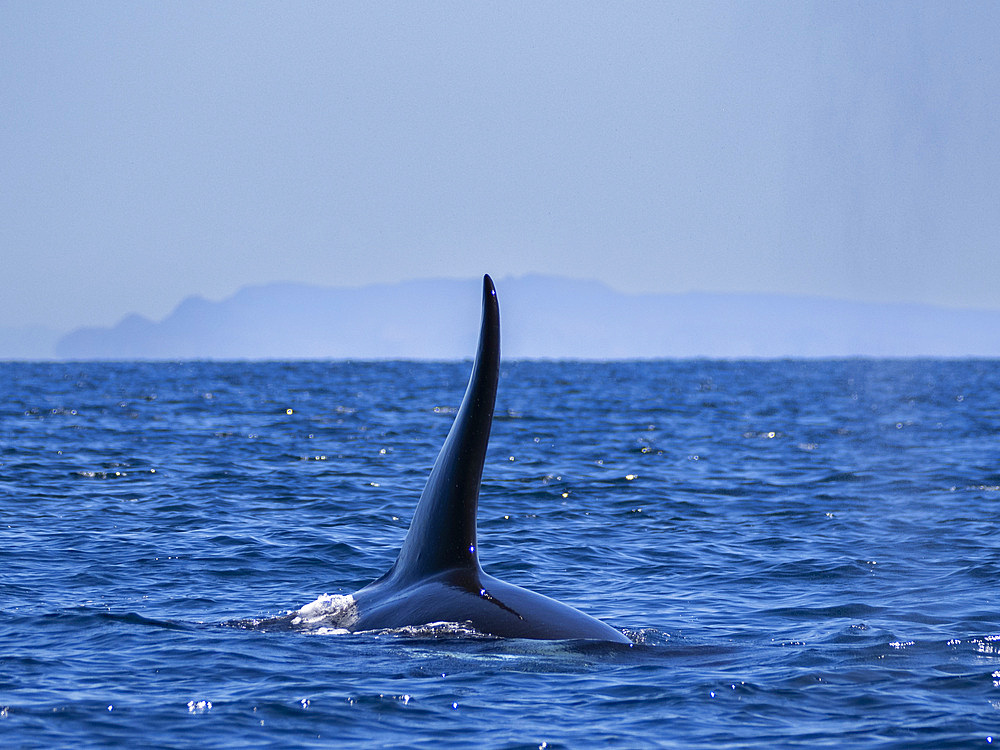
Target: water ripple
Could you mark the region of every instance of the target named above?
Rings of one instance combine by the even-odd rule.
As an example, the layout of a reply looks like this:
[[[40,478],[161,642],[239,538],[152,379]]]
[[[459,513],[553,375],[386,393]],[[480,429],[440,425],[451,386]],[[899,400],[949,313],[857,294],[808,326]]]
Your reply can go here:
[[[634,645],[530,642],[479,637],[454,625],[348,635],[334,623],[290,624],[302,604],[350,594],[391,566],[430,467],[462,395],[468,363],[132,363],[0,364],[6,397],[0,408],[0,744],[14,746],[411,747],[970,747],[1000,735],[1000,611],[994,591],[1000,574],[996,436],[1000,431],[1000,365],[991,361],[847,361],[799,362],[513,363],[505,366],[480,503],[480,551],[486,571],[584,609],[625,631]]]

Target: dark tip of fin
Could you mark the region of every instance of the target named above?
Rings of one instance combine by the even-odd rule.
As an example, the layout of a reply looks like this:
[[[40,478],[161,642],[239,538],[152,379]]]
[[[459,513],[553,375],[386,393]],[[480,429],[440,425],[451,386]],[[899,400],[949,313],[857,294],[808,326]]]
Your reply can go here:
[[[479,342],[471,376],[462,402],[450,431],[440,451],[420,499],[398,558],[390,575],[408,577],[424,576],[455,568],[478,568],[476,521],[481,478],[489,440],[499,373],[500,348],[499,309],[495,287],[489,275],[484,275],[483,306]]]

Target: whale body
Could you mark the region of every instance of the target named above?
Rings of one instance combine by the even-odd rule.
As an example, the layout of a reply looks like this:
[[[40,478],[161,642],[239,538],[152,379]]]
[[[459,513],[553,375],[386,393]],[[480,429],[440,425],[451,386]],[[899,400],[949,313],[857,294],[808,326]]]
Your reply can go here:
[[[326,605],[337,598],[337,625],[352,632],[400,628],[446,622],[470,624],[478,633],[501,637],[541,639],[584,639],[631,643],[624,634],[603,622],[558,601],[487,575],[479,564],[476,521],[481,479],[490,434],[499,374],[500,350],[499,309],[495,287],[488,275],[484,277],[482,322],[477,353],[464,399],[429,476],[395,563],[385,574],[349,597],[326,597]],[[322,601],[300,609],[292,623],[312,620]]]

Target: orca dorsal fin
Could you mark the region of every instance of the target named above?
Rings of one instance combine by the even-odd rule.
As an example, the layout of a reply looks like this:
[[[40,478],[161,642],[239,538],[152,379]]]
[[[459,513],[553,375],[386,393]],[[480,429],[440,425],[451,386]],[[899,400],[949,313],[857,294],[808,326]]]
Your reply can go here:
[[[458,567],[479,571],[476,524],[479,492],[491,427],[499,375],[500,351],[499,309],[495,287],[487,274],[484,278],[482,320],[478,348],[468,386],[454,422],[429,475],[395,565],[388,575],[398,579],[417,579]]]

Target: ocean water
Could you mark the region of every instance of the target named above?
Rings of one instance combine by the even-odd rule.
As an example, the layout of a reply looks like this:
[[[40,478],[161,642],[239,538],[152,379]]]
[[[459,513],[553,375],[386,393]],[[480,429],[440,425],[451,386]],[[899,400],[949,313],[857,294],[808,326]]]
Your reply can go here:
[[[428,471],[464,391],[470,363],[124,363],[0,364],[0,746],[7,748],[337,747],[494,748],[987,747],[1000,744],[1000,361],[520,362],[504,364],[479,512],[480,558],[487,572],[569,603],[622,629],[635,645],[502,640],[443,626],[396,632],[340,634],[321,629],[269,629],[258,624],[328,595],[352,593],[391,566]]]

